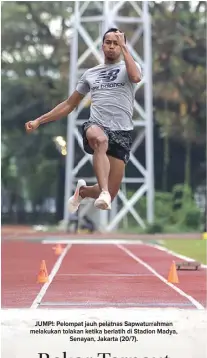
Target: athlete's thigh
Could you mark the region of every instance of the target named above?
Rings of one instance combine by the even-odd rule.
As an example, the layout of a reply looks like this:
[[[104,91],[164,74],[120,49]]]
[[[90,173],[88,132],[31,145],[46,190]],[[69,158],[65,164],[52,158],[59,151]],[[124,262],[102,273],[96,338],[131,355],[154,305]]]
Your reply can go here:
[[[103,136],[107,138],[107,137],[103,129],[97,125],[91,125],[86,131],[86,137],[91,148],[94,150],[97,142],[97,138],[99,137],[103,137]]]
[[[119,190],[124,174],[125,169],[125,165],[124,161],[108,155],[108,158],[110,162],[110,169],[108,185],[110,194],[111,194],[112,199],[116,196]]]

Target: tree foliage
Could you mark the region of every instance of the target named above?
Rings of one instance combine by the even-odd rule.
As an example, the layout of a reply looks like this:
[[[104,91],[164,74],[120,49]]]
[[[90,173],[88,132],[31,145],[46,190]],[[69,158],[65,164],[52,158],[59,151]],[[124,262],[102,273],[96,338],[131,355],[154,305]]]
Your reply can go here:
[[[55,195],[57,182],[58,154],[53,143],[52,138],[57,135],[66,135],[66,121],[58,121],[47,126],[43,126],[35,133],[29,136],[25,134],[24,123],[48,111],[68,96],[69,59],[71,34],[70,21],[74,6],[74,2],[56,1],[45,2],[29,1],[14,2],[2,2],[2,158],[2,187],[10,193],[16,193],[20,197],[30,199],[34,206],[42,203],[44,198]],[[155,118],[160,127],[160,135],[171,138],[186,145],[187,153],[193,145],[205,146],[205,114],[206,110],[205,71],[206,66],[205,55],[206,51],[205,42],[205,20],[206,2],[200,1],[195,4],[191,2],[172,1],[168,2],[151,2],[153,58],[153,91]],[[168,163],[170,155],[168,145],[166,140],[166,149],[165,162]],[[134,16],[133,9],[125,9],[122,15],[128,10],[127,16]],[[89,24],[89,32],[94,33],[96,29],[93,24]],[[91,66],[96,65],[91,61]]]
[[[170,120],[167,130],[169,135],[180,141],[203,144],[205,143],[205,112],[206,108],[205,104],[206,92],[205,70],[206,66],[205,53],[206,53],[205,20],[206,2],[198,2],[196,7],[190,2],[179,2],[171,2],[153,3],[152,10],[153,36],[153,62],[154,84],[154,98],[157,115],[165,130],[166,113],[165,109],[167,104],[168,110],[167,116]]]

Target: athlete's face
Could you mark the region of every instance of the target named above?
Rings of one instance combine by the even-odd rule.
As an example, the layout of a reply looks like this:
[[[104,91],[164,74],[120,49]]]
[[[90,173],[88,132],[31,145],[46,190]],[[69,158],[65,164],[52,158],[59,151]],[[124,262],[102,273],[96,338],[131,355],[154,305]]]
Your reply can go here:
[[[110,32],[105,35],[104,43],[103,43],[102,47],[105,57],[108,61],[114,62],[114,61],[118,60],[121,54],[121,49],[119,45],[118,44],[117,38],[114,32]]]

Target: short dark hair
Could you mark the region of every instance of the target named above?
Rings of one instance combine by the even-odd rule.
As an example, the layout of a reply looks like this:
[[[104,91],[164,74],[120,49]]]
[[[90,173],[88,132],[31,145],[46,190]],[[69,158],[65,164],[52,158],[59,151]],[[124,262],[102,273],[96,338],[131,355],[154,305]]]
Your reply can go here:
[[[114,32],[114,33],[118,31],[122,33],[122,31],[117,28],[109,28],[111,29],[107,30],[103,36],[103,42],[104,44],[105,37],[107,33]],[[126,42],[126,37],[124,33],[125,44]]]

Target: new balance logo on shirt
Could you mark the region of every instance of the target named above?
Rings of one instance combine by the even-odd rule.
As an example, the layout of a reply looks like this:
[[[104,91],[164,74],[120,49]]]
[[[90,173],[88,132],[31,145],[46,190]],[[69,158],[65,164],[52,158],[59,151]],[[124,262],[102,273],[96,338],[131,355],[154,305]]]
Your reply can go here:
[[[128,76],[125,62],[122,60],[114,64],[101,64],[92,68],[87,70],[81,77],[75,90],[84,95],[90,91],[91,95],[90,120],[102,126],[108,127],[112,130],[122,130],[127,131],[133,129],[133,122],[132,118],[133,112],[133,103],[135,95],[135,90],[136,84],[131,82]],[[139,71],[141,67],[137,64]]]
[[[95,82],[97,84],[99,84],[101,82],[111,82],[115,80],[116,80],[117,76],[120,71],[120,69],[112,69],[114,70],[110,70],[108,71],[104,70],[99,73],[98,77]]]
[[[94,84],[96,85],[90,89],[94,91],[99,89],[116,88],[122,86],[126,85],[125,84],[124,82],[118,83],[113,83],[117,78],[118,74],[120,71],[120,69],[115,69],[111,70],[102,70],[98,75],[97,79],[96,79]]]

